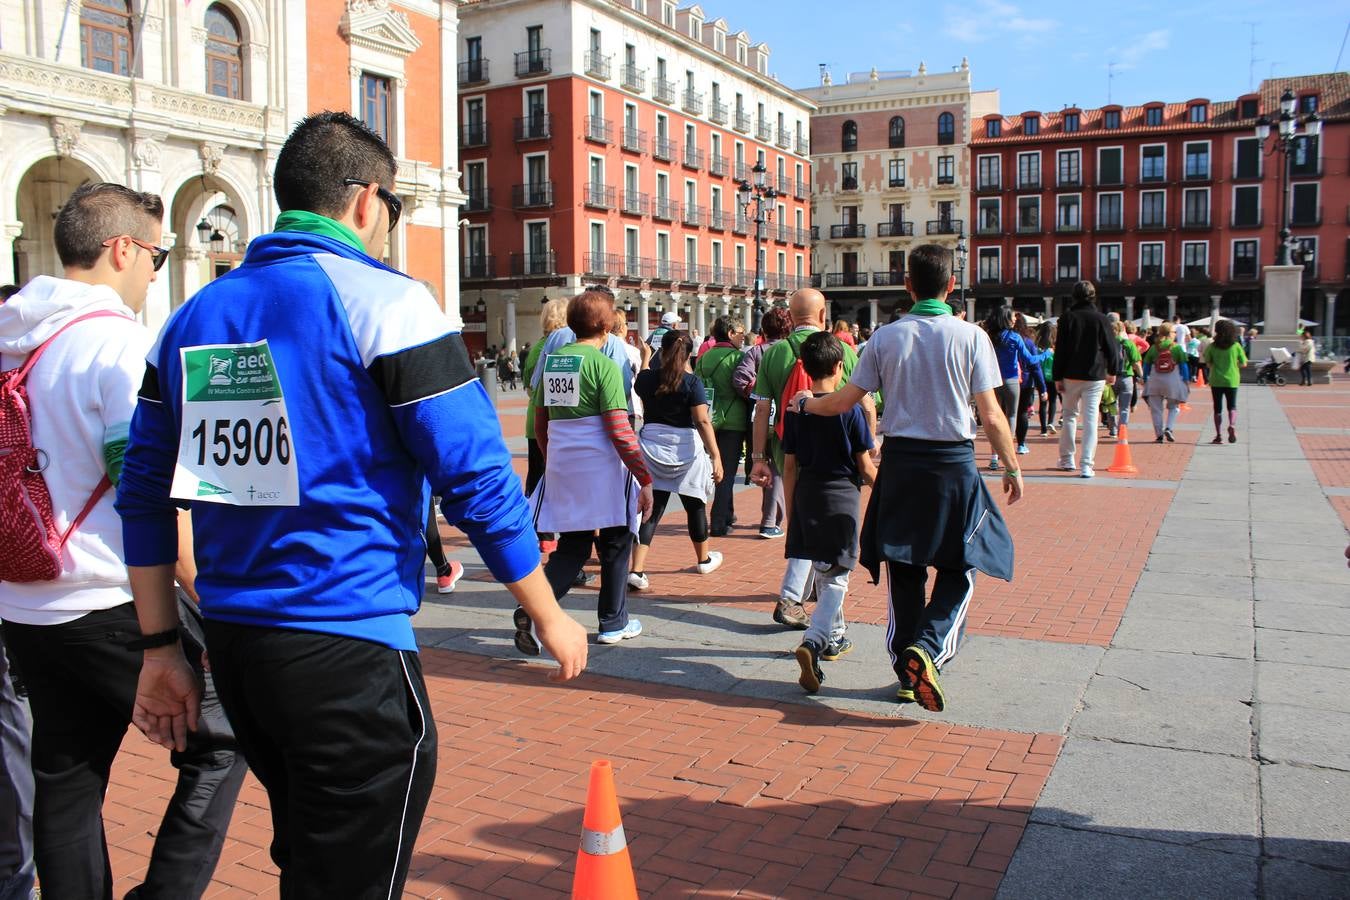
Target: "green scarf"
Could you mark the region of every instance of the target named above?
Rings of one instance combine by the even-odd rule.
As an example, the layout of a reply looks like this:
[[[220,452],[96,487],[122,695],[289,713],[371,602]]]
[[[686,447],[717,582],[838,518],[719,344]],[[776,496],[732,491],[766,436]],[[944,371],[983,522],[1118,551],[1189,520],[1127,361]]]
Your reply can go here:
[[[917,302],[909,311],[910,314],[921,316],[934,316],[951,315],[952,311],[950,305],[943,300],[931,299],[928,299]]]
[[[278,215],[274,228],[274,232],[305,231],[343,242],[363,253],[367,252],[356,233],[347,226],[333,219],[303,210],[287,210]]]

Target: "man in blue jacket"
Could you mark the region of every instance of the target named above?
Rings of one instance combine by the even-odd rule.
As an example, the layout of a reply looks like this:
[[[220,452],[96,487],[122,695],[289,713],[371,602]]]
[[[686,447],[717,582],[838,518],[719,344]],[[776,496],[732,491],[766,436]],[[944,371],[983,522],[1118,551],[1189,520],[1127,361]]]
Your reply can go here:
[[[146,650],[134,713],[134,722],[158,743],[180,749],[198,714],[198,687],[181,649],[172,583],[175,505],[191,508],[197,536],[198,581],[211,667],[222,702],[250,766],[270,795],[282,897],[401,897],[415,838],[434,783],[436,732],[410,621],[424,589],[422,533],[429,493],[440,497],[445,518],[468,534],[488,567],[528,612],[563,681],[580,674],[586,663],[586,632],[558,607],[540,567],[536,535],[495,415],[460,337],[422,285],[377,261],[402,209],[395,193],[395,159],[379,137],[346,113],[324,112],[301,121],[278,155],[273,187],[281,210],[274,232],[252,241],[242,266],[203,289],[171,317],[150,353],[117,495],[131,581]]]

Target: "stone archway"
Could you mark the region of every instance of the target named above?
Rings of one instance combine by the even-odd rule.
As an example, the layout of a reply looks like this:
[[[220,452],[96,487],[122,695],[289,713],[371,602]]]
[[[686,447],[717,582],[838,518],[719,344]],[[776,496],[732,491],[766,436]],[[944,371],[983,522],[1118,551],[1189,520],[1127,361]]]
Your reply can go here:
[[[23,284],[39,275],[61,275],[63,269],[56,252],[54,241],[54,224],[56,215],[74,190],[83,184],[99,179],[97,174],[88,165],[68,157],[53,156],[41,160],[29,168],[20,180],[17,198],[18,217],[24,229],[14,244],[14,268],[16,283]]]
[[[176,309],[207,283],[237,265],[242,259],[244,248],[251,237],[245,205],[233,186],[212,174],[186,180],[173,196],[167,215],[169,227],[177,236],[169,273],[171,306]],[[208,227],[199,232],[202,222]]]

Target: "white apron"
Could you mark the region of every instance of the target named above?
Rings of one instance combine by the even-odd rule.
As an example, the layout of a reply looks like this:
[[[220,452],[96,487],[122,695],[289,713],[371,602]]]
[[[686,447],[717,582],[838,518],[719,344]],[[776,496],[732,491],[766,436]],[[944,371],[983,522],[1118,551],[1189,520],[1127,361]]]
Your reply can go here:
[[[711,460],[699,437],[696,429],[674,427],[660,424],[646,423],[639,436],[639,442],[652,478],[654,490],[661,490],[707,502],[713,495],[714,485]]]
[[[639,525],[637,506],[639,486],[615,450],[601,417],[591,416],[578,419],[551,420],[548,425],[545,473],[528,499],[537,531],[543,533],[589,531],[625,525],[636,535]]]

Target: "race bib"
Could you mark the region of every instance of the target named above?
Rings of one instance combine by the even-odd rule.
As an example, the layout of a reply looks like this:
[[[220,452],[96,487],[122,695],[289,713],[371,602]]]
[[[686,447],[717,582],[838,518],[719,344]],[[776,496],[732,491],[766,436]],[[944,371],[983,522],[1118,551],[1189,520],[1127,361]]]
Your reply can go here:
[[[546,357],[543,377],[544,397],[544,407],[560,407],[575,408],[580,405],[580,370],[583,358],[579,356],[565,355],[550,355]]]
[[[712,387],[705,386],[704,390],[708,407],[711,409],[715,406],[715,389]]]
[[[183,391],[179,449],[170,495],[175,499],[243,506],[297,506],[299,502],[298,477],[291,426],[278,373],[266,340],[253,343],[181,348]]]

